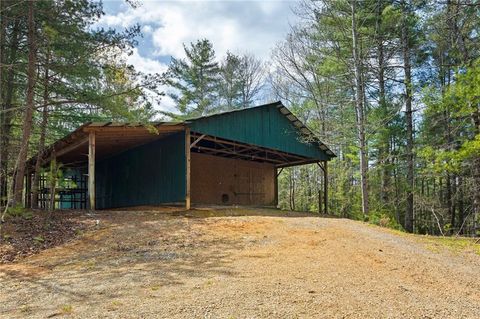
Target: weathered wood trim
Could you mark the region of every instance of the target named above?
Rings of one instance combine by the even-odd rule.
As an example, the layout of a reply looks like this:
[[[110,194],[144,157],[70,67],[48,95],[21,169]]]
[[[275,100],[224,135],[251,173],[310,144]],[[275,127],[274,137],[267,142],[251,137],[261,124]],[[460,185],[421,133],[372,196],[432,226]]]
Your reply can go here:
[[[143,126],[126,126],[122,127],[114,126],[87,126],[83,128],[83,131],[88,133],[91,132],[108,132],[112,133],[133,132],[150,132],[148,128]],[[184,126],[178,125],[179,126],[168,125],[166,126],[160,126],[153,128],[158,132],[177,132],[185,130]],[[152,129],[151,134],[155,135],[155,133]]]
[[[90,132],[89,135],[88,141],[89,145],[88,160],[88,186],[89,198],[90,208],[91,210],[95,210],[96,206],[95,195],[95,132]]]
[[[89,142],[89,138],[87,137],[85,137],[77,142],[66,147],[62,148],[58,151],[55,151],[54,154],[51,155],[48,160],[43,163],[45,163],[51,161],[53,158],[61,156],[83,145]]]
[[[191,144],[190,146],[191,138],[190,130],[187,126],[187,128],[185,128],[185,145],[186,167],[186,187],[185,206],[186,210],[189,210],[191,206],[191,193],[190,195],[191,183],[190,179],[191,177]]]

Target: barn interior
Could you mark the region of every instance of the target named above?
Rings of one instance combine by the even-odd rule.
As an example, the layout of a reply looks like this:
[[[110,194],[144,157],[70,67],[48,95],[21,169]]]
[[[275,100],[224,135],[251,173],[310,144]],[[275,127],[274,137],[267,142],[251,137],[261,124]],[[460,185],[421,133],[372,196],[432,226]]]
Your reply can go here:
[[[284,167],[318,162],[318,160],[308,158],[271,149],[214,137],[199,133],[191,132],[191,200],[193,204],[245,205],[252,206],[276,206],[278,201],[277,178],[280,170]]]

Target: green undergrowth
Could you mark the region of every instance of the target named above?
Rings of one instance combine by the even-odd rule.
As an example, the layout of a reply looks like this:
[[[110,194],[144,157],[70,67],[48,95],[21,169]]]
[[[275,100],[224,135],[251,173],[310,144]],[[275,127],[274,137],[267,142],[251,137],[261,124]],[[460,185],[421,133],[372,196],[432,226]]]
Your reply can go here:
[[[423,236],[417,236],[420,240],[422,242],[426,245],[429,250],[436,252],[446,249],[449,251],[456,253],[467,252],[473,252],[478,255],[480,255],[480,243],[478,238],[454,237]]]
[[[7,209],[6,218],[12,218],[19,217],[29,220],[27,219],[31,219],[33,217],[33,213],[30,211],[24,208],[20,205],[16,205],[18,206],[10,207]]]
[[[368,217],[366,217],[364,221],[369,223],[375,225],[400,231],[404,231],[403,227],[391,216],[387,212],[381,211],[375,211],[371,213],[370,213]]]

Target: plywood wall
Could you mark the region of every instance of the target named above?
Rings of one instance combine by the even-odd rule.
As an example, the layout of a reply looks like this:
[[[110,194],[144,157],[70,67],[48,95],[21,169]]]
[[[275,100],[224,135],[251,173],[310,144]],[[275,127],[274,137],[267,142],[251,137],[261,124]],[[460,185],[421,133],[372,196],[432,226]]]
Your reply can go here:
[[[191,197],[192,203],[231,205],[235,204],[242,205],[253,205],[268,206],[273,205],[275,198],[275,169],[273,165],[235,159],[231,159],[215,156],[196,153],[191,153]]]

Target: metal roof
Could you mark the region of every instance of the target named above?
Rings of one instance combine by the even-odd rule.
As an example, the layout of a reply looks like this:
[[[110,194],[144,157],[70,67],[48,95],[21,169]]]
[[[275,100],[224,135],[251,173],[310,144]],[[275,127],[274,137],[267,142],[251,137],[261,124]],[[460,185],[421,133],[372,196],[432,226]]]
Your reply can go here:
[[[331,157],[337,156],[305,125],[279,101],[277,102],[262,105],[244,109],[240,109],[224,112],[193,118],[182,121],[158,121],[145,124],[134,122],[129,122],[125,123],[119,122],[87,122],[68,135],[52,144],[45,150],[46,158],[50,158],[55,151],[57,155],[62,154],[62,150],[74,149],[75,145],[79,146],[77,152],[85,152],[83,143],[88,136],[88,131],[95,130],[99,130],[116,131],[120,136],[123,131],[130,131],[143,128],[147,129],[150,127],[158,129],[157,134],[163,129],[167,135],[170,127],[175,131],[184,126],[206,118],[216,117],[233,113],[260,108],[265,108],[270,107],[275,108],[283,115],[284,115],[309,143],[313,143],[321,150]],[[117,149],[123,145],[129,147],[136,144],[132,143],[133,136],[127,136],[123,139],[112,134],[111,141],[115,142]],[[140,145],[143,140],[149,141],[155,138],[155,134],[152,134],[151,138],[144,136],[135,136],[138,140],[137,144]],[[28,164],[33,165],[36,159],[36,155],[28,161]]]

